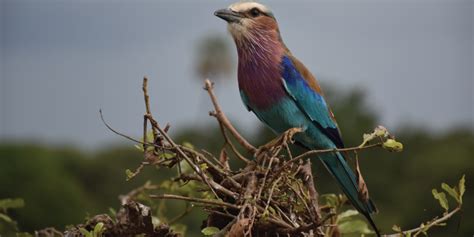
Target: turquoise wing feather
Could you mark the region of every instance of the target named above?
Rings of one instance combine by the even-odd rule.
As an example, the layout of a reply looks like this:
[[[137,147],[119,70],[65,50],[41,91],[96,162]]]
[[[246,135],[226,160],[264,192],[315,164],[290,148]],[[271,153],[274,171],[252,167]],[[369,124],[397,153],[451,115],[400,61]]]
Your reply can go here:
[[[332,116],[324,97],[311,87],[306,78],[304,78],[295,65],[290,57],[286,56],[282,58],[282,80],[285,88],[290,97],[294,99],[299,107],[313,123],[323,133],[333,142],[336,147],[340,148],[344,147],[337,124]],[[325,148],[331,148],[330,146]]]
[[[282,83],[289,96],[293,99],[298,107],[311,121],[315,126],[304,132],[318,135],[312,136],[315,140],[319,139],[318,147],[323,148],[340,148],[344,146],[337,125],[327,104],[323,96],[312,87],[308,79],[303,77],[304,73],[295,65],[296,63],[289,57],[285,56],[282,60]],[[355,175],[345,160],[342,154],[338,153],[327,153],[319,156],[327,168],[337,181],[346,195],[360,213],[367,217],[375,229],[373,221],[369,214],[377,210],[371,200],[363,200],[359,198],[359,190]],[[320,139],[320,137],[327,137],[332,143],[323,142],[325,139]],[[304,144],[306,147],[314,149],[311,145]],[[315,127],[320,131],[311,131]]]

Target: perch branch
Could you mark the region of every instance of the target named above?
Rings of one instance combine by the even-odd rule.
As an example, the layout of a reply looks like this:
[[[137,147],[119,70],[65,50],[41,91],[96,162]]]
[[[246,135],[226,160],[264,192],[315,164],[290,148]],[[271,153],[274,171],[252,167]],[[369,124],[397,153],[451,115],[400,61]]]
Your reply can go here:
[[[380,147],[384,144],[382,143],[377,143],[369,145],[362,147],[355,147],[345,148],[335,149],[337,148],[332,149],[312,150],[306,152],[292,159],[288,160],[287,164],[290,163],[303,159],[307,158],[311,156],[326,153],[344,152],[353,151],[358,151],[372,148],[376,147]]]

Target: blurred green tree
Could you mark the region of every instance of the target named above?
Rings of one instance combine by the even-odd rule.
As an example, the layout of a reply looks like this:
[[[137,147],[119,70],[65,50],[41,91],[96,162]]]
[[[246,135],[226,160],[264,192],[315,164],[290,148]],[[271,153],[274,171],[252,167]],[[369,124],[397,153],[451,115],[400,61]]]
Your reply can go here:
[[[202,80],[207,78],[220,79],[227,78],[231,78],[229,74],[233,71],[234,65],[230,48],[225,37],[220,34],[212,34],[202,39],[198,42],[195,63],[195,69],[198,75],[198,79]]]

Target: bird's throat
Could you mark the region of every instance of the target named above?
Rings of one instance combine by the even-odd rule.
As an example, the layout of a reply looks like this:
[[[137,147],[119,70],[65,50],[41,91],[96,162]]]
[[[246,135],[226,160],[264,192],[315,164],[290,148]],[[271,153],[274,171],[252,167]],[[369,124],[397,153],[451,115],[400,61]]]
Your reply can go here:
[[[238,78],[240,91],[244,93],[248,100],[248,106],[254,109],[266,109],[280,100],[285,96],[285,92],[281,82],[281,61],[285,51],[284,45],[277,39],[272,39],[264,35],[260,34],[252,38],[244,41],[236,42],[239,60],[238,65]]]

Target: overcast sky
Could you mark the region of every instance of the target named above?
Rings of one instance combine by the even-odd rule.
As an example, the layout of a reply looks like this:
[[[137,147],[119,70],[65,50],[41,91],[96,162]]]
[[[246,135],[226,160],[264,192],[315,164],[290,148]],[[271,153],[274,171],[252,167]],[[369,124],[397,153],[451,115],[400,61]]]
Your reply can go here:
[[[194,70],[196,43],[210,34],[224,34],[234,53],[234,46],[223,21],[213,16],[214,10],[228,6],[232,1],[181,1],[43,0],[0,0],[1,30],[0,139],[34,140],[49,143],[70,143],[85,147],[94,147],[118,138],[105,129],[98,116],[99,107],[103,109],[107,120],[117,129],[132,135],[139,135],[142,124],[143,106],[141,88],[142,76],[149,75],[153,109],[160,122],[171,122],[174,127],[212,123],[207,115],[210,105]],[[262,1],[273,10],[278,20],[284,41],[296,56],[302,60],[311,71],[328,84],[334,84],[344,89],[356,86],[366,90],[375,110],[382,115],[380,123],[392,128],[409,123],[440,131],[460,125],[474,126],[473,69],[473,20],[473,0],[371,0],[328,0],[324,1]],[[236,77],[234,72],[231,80],[217,84],[218,94],[227,113],[232,120],[238,121],[250,130],[258,123],[256,118],[245,110],[238,95]]]

